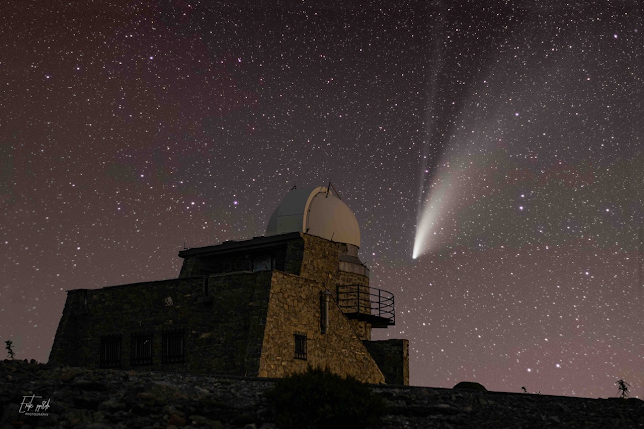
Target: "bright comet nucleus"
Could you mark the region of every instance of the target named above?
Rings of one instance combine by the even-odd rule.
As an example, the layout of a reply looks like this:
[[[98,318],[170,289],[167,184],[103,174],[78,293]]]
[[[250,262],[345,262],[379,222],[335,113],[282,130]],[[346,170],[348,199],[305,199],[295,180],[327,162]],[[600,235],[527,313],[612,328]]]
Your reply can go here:
[[[449,196],[447,190],[448,184],[441,183],[432,187],[429,199],[424,206],[418,221],[415,237],[412,257],[416,259],[423,254],[427,252],[432,248],[432,244],[436,243],[438,238],[438,234],[436,230],[439,218],[444,209],[447,204]]]

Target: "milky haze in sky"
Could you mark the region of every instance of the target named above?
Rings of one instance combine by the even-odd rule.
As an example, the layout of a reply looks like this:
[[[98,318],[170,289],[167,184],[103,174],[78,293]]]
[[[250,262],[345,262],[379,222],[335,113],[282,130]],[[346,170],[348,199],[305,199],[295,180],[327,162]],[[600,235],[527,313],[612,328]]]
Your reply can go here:
[[[643,54],[642,5],[636,1],[544,2],[513,1],[355,2],[339,6],[335,2],[281,1],[255,3],[164,0],[81,3],[4,2],[0,12],[0,104],[0,340],[13,339],[17,357],[47,361],[68,290],[178,277],[181,249],[261,236],[271,213],[292,186],[324,186],[331,180],[358,219],[362,234],[361,258],[371,267],[371,285],[395,293],[397,326],[374,332],[374,339],[406,338],[410,339],[410,382],[415,385],[450,387],[463,380],[477,381],[493,390],[598,397],[617,396],[617,379],[629,381],[633,395],[644,396],[643,291],[641,269],[642,188],[644,179],[642,100]]]

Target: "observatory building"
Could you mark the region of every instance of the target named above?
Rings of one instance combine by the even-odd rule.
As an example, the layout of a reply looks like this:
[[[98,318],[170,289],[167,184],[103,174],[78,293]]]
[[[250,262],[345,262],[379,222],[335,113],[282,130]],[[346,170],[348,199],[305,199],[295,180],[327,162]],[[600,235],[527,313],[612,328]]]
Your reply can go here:
[[[351,375],[364,382],[408,385],[409,381],[408,340],[371,341],[371,329],[386,328],[395,323],[394,297],[390,292],[369,287],[369,268],[359,260],[360,230],[354,214],[339,197],[326,187],[291,190],[269,218],[265,236],[243,241],[229,241],[213,246],[185,249],[179,252],[183,264],[178,278],[92,289],[69,290],[50,356],[49,363],[84,367],[158,370],[162,371],[268,377],[279,377],[305,370],[308,366],[328,368],[339,375]]]

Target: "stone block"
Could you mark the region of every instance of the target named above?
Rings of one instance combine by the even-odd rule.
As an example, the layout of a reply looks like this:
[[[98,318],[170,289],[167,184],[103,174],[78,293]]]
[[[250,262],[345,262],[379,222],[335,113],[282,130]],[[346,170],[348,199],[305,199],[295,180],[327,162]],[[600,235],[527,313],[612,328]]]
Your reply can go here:
[[[380,368],[385,377],[387,384],[409,385],[409,344],[407,339],[393,339],[392,340],[374,341],[363,341],[366,348]]]

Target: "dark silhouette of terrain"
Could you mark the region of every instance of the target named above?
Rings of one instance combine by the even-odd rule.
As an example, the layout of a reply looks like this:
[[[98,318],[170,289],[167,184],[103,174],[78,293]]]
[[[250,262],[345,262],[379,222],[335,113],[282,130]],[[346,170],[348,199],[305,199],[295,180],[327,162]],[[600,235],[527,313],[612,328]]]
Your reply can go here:
[[[32,361],[0,360],[0,428],[67,427],[71,428],[158,427],[169,428],[276,429],[265,392],[273,387],[275,381],[268,379],[114,370],[91,370],[67,367],[52,367]],[[584,428],[629,428],[644,427],[644,402],[635,398],[598,399],[422,387],[372,385],[371,389],[384,398],[387,409],[375,427],[387,429],[412,428]],[[37,405],[45,405],[33,416]]]

